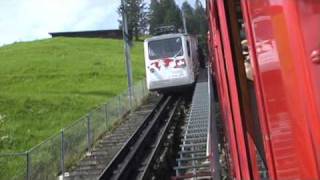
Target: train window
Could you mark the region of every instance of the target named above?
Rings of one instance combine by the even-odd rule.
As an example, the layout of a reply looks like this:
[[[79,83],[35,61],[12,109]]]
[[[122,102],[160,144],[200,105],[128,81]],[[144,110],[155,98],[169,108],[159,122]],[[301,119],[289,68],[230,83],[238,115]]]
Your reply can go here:
[[[191,57],[191,53],[190,48],[191,50],[190,45],[190,43],[187,39],[187,49],[188,57]]]
[[[183,55],[182,40],[179,36],[178,38],[171,38],[158,40],[150,41],[148,45],[149,47],[149,59],[152,60],[167,58],[169,58],[181,56]]]

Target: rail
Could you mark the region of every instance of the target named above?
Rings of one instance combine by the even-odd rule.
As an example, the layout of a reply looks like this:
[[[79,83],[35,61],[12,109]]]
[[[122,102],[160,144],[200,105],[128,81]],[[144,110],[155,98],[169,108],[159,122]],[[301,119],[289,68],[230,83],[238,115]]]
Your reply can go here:
[[[216,107],[215,95],[214,91],[215,91],[212,76],[211,66],[209,66],[208,75],[208,82],[209,102],[209,110],[210,108],[209,115],[209,120],[210,118],[208,129],[209,134],[208,135],[208,145],[207,154],[211,163],[211,173],[212,179],[216,180],[217,179],[221,179],[220,155],[219,148],[219,136],[218,129],[217,125],[219,120],[217,116]]]
[[[100,180],[109,179],[128,179],[130,174],[130,179],[149,179],[149,175],[151,166],[158,152],[159,148],[163,141],[163,138],[167,133],[178,105],[179,100],[177,101],[175,97],[169,96],[163,98],[155,109],[146,118],[143,123],[132,136],[109,164],[103,172],[99,178]],[[147,148],[150,151],[146,151]]]

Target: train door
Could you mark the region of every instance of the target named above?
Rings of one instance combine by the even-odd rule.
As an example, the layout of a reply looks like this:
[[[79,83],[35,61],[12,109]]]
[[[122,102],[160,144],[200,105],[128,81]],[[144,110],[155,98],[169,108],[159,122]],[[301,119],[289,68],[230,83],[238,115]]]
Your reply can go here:
[[[189,70],[189,72],[193,72],[194,67],[193,64],[192,54],[191,47],[192,43],[191,45],[191,40],[190,36],[185,36],[185,55],[184,55],[186,59],[188,68]]]
[[[189,49],[190,55],[190,57],[188,52],[188,56],[189,56],[191,63],[192,61],[192,75],[195,77],[197,75],[198,71],[198,62],[197,55],[198,57],[197,52],[197,44],[195,38],[193,36],[189,36],[189,38],[187,44],[187,48]]]
[[[198,57],[199,59],[198,50],[198,41],[196,37],[192,36],[192,50],[193,56],[192,56],[195,68],[194,66],[194,70],[195,74],[197,74],[199,70],[200,63]]]

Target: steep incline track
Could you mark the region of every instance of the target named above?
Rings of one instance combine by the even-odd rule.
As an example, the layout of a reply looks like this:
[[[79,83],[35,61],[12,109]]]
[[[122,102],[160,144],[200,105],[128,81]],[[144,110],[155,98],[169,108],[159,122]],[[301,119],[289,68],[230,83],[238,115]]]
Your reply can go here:
[[[106,179],[150,179],[150,172],[152,168],[153,162],[155,159],[156,155],[159,156],[158,152],[162,146],[163,140],[167,136],[174,114],[176,111],[180,101],[180,99],[172,96],[168,96],[161,100],[162,101],[158,107],[146,118],[144,122],[134,134],[121,149],[101,175],[99,179],[103,180]]]
[[[98,141],[96,146],[75,166],[71,168],[69,172],[65,174],[64,180],[96,180],[106,167],[127,141],[141,125],[148,116],[153,113],[156,107],[160,105],[161,101],[161,97],[154,96],[152,95],[147,99],[145,104],[140,107],[135,111],[125,117],[123,121],[115,131],[110,134],[105,135],[102,139]]]

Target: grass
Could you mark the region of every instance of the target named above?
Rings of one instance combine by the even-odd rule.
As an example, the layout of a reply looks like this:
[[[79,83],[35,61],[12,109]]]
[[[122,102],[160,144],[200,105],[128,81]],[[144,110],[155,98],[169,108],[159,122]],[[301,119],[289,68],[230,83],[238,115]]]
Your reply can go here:
[[[121,40],[101,39],[69,38],[55,38],[38,41],[19,43],[2,47],[0,49],[0,153],[17,152],[25,151],[52,135],[56,133],[61,129],[87,113],[91,109],[104,102],[109,98],[115,96],[125,89],[127,85],[123,52],[123,44]],[[144,75],[143,46],[141,42],[137,42],[132,50],[134,80],[142,79]]]

